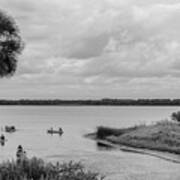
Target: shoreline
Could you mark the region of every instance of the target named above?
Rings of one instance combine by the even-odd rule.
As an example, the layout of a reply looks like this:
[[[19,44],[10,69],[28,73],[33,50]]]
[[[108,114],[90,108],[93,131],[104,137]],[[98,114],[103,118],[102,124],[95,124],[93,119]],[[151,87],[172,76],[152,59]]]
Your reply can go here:
[[[97,133],[95,132],[96,133],[91,133],[84,135],[84,137],[95,141],[97,144],[98,145],[112,148],[113,149],[120,150],[125,152],[136,153],[144,155],[146,155],[154,157],[167,161],[178,164],[180,164],[180,154],[175,153],[166,151],[161,151],[157,149],[155,149],[141,148],[132,146],[129,144],[128,146],[127,144],[125,145],[122,143],[116,143],[111,141],[107,139],[103,139],[97,138]]]

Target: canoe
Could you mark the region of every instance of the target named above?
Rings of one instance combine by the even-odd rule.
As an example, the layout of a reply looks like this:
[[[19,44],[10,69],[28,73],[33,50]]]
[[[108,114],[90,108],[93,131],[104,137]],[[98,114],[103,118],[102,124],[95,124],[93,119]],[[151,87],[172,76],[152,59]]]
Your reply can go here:
[[[63,131],[61,130],[62,131],[58,130],[47,130],[47,133],[52,134],[61,134],[59,135],[63,134]]]

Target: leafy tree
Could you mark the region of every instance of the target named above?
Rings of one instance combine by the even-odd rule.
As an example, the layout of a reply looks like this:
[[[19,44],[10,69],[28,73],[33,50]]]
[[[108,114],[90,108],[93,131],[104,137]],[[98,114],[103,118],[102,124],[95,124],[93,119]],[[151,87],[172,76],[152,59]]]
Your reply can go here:
[[[180,111],[176,112],[173,112],[171,116],[172,120],[179,122],[180,122]]]
[[[23,48],[23,44],[22,41],[18,27],[15,22],[13,18],[4,13],[5,12],[0,11],[0,77],[9,76],[13,75],[16,69],[17,65],[17,57],[21,52]]]

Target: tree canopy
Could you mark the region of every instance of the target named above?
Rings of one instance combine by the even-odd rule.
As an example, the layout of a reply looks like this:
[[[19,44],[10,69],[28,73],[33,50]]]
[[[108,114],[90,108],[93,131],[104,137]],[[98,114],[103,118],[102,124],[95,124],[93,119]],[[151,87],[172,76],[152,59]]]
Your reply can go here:
[[[175,122],[180,122],[180,111],[176,112],[173,112],[171,116],[172,120],[177,121]]]
[[[23,44],[18,27],[16,24],[15,20],[10,16],[9,16],[5,13],[1,11],[0,12],[0,77],[9,76],[13,75],[16,70],[17,64],[17,58],[19,54],[20,54],[23,48]]]

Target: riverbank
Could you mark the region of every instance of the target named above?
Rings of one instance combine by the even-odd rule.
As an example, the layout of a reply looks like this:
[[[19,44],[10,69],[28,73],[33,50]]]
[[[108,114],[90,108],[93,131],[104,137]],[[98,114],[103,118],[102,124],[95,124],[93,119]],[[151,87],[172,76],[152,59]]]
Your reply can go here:
[[[129,151],[137,153],[147,154],[161,158],[167,160],[178,163],[180,163],[180,124],[174,122],[168,121],[162,121],[155,124],[146,126],[146,125],[135,126],[133,127],[120,129],[116,129],[105,127],[98,127],[96,132],[91,134],[86,135],[86,137],[96,140],[98,144],[105,146],[114,147],[112,148],[120,149],[125,151]]]

